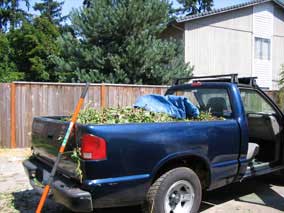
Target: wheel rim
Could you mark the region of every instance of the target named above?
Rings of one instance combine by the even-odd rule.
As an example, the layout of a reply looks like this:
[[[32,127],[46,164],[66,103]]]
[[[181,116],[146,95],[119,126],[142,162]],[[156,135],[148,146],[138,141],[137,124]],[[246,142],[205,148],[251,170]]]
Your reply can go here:
[[[193,207],[195,194],[194,195],[194,190],[192,185],[189,181],[181,180],[179,181],[174,183],[168,190],[165,197],[164,202],[165,213],[189,213]]]

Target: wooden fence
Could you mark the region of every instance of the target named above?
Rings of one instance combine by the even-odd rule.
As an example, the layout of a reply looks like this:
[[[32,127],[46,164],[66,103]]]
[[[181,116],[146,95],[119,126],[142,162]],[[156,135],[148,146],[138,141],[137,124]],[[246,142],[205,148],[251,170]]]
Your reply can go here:
[[[30,146],[32,122],[33,117],[38,116],[70,115],[72,113],[80,95],[84,84],[53,83],[15,82],[10,84],[6,83],[0,84],[0,147],[5,148],[27,147]],[[135,102],[136,98],[142,95],[151,93],[162,94],[166,91],[167,86],[139,85],[100,84],[91,84],[90,88],[85,101],[85,104],[91,102],[93,107],[97,108],[104,107],[130,106]]]

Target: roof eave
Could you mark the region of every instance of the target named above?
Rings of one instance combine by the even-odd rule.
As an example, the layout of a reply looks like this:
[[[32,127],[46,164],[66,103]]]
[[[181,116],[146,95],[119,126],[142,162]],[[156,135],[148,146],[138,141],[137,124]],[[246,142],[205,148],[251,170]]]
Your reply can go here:
[[[222,8],[214,12],[214,11],[210,13],[209,11],[207,14],[202,14],[202,13],[199,15],[195,15],[187,17],[182,18],[180,19],[176,19],[177,24],[178,23],[181,23],[194,20],[203,18],[215,15],[226,13],[228,12],[237,10],[245,8],[254,6],[260,4],[273,1],[272,2],[276,3],[276,4],[284,9],[284,3],[283,3],[278,0],[264,0],[260,2],[253,2],[249,4],[239,4],[243,6],[231,6],[226,8]]]
[[[284,2],[282,2],[278,0],[273,0],[274,4],[275,2],[276,4],[284,9]]]

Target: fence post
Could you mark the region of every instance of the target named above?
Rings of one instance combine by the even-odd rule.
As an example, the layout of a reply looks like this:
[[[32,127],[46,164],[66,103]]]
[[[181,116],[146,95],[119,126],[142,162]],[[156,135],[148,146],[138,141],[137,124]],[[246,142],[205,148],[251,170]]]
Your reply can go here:
[[[106,104],[105,99],[106,94],[105,85],[103,84],[101,84],[100,91],[100,105],[101,109],[105,108]]]
[[[16,85],[15,83],[11,83],[10,86],[11,87],[10,94],[10,115],[11,119],[10,124],[10,144],[11,148],[16,148]]]

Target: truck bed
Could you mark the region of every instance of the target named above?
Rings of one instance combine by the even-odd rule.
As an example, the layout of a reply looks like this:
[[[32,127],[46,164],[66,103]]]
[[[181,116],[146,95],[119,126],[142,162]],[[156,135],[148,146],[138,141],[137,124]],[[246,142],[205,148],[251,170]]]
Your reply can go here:
[[[239,137],[238,126],[235,120],[229,118],[228,120],[180,122],[150,123],[141,123],[98,125],[91,124],[85,125],[77,124],[67,145],[58,171],[65,175],[78,180],[79,178],[76,172],[77,163],[71,159],[72,152],[76,148],[80,148],[81,143],[80,140],[83,134],[90,134],[104,138],[107,142],[107,160],[96,162],[85,160],[81,160],[81,168],[84,180],[90,180],[124,176],[129,175],[143,175],[150,176],[156,166],[172,154],[185,153],[189,150],[194,150],[202,156],[208,156],[208,161],[214,163],[226,161],[228,157],[226,151],[235,150],[234,156],[229,156],[236,160],[235,167],[237,170],[238,145]],[[60,140],[64,135],[69,122],[62,121],[62,117],[38,117],[34,119],[33,126],[32,143],[35,157],[43,162],[51,166],[55,160],[60,144]],[[216,143],[225,152],[221,155],[215,156]],[[214,145],[215,149],[211,149]]]

